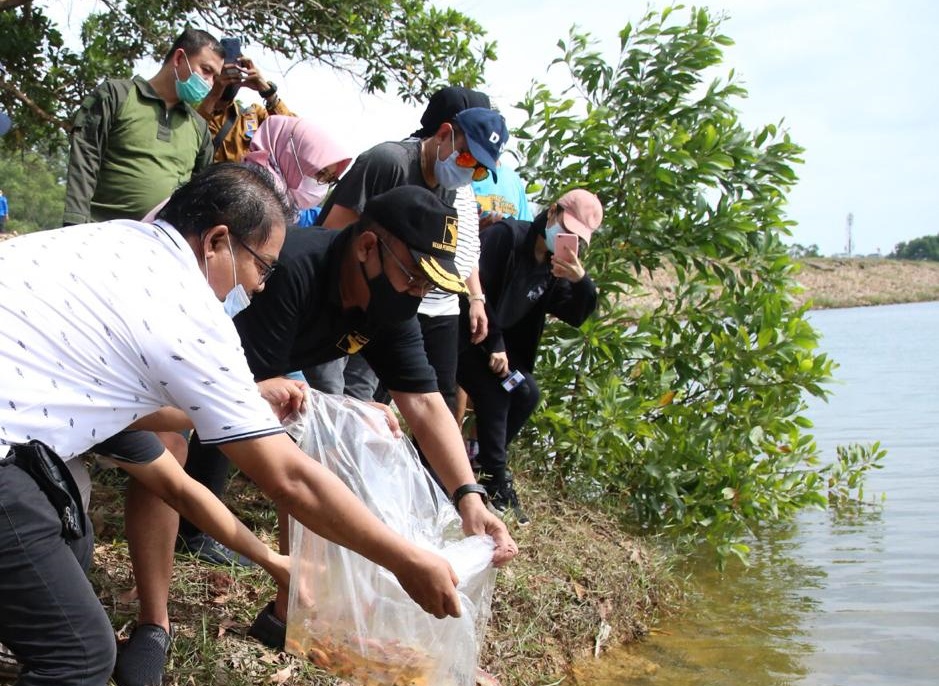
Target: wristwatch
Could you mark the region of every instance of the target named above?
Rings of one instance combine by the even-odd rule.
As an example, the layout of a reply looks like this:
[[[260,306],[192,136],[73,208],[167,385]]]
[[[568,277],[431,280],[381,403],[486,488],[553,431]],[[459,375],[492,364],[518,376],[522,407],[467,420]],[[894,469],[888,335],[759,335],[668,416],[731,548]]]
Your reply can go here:
[[[269,98],[277,92],[277,87],[276,83],[272,82],[268,82],[270,87],[264,91],[259,91],[259,96],[264,99]]]
[[[451,501],[455,509],[459,512],[459,501],[465,496],[471,493],[475,493],[480,495],[485,505],[489,500],[488,493],[485,487],[477,483],[469,483],[458,487],[453,493]]]
[[[486,300],[485,294],[481,293],[476,294],[469,294],[468,297],[469,302],[479,301],[485,304]]]

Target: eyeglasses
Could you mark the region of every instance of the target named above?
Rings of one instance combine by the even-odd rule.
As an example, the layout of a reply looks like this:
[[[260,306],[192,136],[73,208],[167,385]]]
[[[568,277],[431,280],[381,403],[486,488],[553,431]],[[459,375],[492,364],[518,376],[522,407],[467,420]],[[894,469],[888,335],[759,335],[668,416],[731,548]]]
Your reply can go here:
[[[260,268],[260,284],[264,284],[271,276],[278,265],[277,262],[269,263],[263,259],[260,255],[247,245],[244,241],[239,239],[239,243],[249,252],[258,264]]]
[[[336,173],[327,169],[322,169],[311,177],[306,174],[300,161],[293,135],[291,134],[289,138],[290,146],[302,179],[306,179],[313,178],[317,184],[328,185],[338,182],[338,177]]]
[[[400,260],[383,240],[379,238],[379,243],[392,258],[402,273],[407,277],[406,290],[420,290],[421,294],[425,294],[434,288],[434,284],[425,277],[414,275]]]
[[[485,166],[481,165],[469,151],[459,151],[455,161],[457,166],[464,168],[473,168],[472,181],[481,181],[485,179],[489,176],[489,171]],[[456,150],[454,129],[451,127],[451,136],[453,149]]]

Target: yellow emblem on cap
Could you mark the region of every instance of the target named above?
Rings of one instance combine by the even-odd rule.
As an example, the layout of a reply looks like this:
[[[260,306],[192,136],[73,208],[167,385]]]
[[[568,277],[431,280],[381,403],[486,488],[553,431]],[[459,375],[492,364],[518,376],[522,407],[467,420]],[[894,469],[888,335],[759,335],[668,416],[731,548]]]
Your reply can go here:
[[[456,249],[458,236],[458,218],[451,216],[446,216],[443,234],[441,241],[433,243],[433,247],[437,249],[452,253],[456,253]]]
[[[447,271],[435,260],[425,256],[420,259],[419,266],[430,281],[443,290],[454,293],[469,293],[463,280]]]

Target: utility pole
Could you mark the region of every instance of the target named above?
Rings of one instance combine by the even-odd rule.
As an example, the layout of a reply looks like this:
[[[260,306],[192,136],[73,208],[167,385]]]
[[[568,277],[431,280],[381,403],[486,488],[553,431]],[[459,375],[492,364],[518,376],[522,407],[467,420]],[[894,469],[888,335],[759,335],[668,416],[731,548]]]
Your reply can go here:
[[[846,253],[847,257],[851,257],[853,254],[853,248],[854,250],[853,241],[852,231],[853,219],[853,214],[849,212],[847,216],[847,228],[846,230],[847,234]]]

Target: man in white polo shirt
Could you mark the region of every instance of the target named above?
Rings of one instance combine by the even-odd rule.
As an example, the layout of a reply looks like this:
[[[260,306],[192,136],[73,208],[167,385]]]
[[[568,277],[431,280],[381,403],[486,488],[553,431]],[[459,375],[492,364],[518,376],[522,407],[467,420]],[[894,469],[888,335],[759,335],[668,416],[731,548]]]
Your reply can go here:
[[[0,638],[24,665],[18,684],[106,685],[116,655],[112,627],[83,571],[90,561],[93,538],[67,465],[96,443],[130,426],[149,430],[174,428],[184,412],[206,443],[217,445],[278,504],[311,529],[392,570],[413,599],[438,618],[460,613],[453,572],[442,558],[417,548],[384,526],[333,475],[301,452],[283,431],[269,404],[258,394],[234,327],[220,300],[233,301],[241,290],[261,292],[283,244],[288,207],[265,171],[224,163],[209,168],[176,191],[153,225],[123,220],[30,234],[0,244]],[[218,540],[258,562],[285,584],[286,563],[250,534],[205,488],[191,480],[168,452],[148,462],[121,462],[124,470]]]

